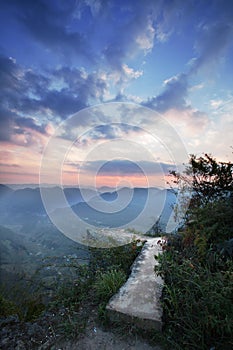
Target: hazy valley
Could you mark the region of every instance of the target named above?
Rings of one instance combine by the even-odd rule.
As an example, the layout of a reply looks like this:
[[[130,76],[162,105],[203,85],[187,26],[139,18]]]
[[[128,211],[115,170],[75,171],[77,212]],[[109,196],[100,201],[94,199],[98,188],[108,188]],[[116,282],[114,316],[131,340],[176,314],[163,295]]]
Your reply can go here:
[[[0,262],[1,286],[10,289],[15,280],[24,280],[36,274],[38,279],[48,286],[53,280],[62,279],[68,270],[66,267],[75,259],[76,263],[86,263],[88,259],[88,248],[70,239],[57,229],[50,219],[44,207],[39,187],[32,188],[14,189],[4,185],[0,185],[0,206],[1,210],[0,221],[0,249],[1,253]],[[67,188],[63,190],[68,205],[81,220],[85,229],[85,223],[97,227],[117,228],[122,226],[145,233],[145,222],[141,220],[135,220],[140,213],[145,211],[143,218],[151,223],[151,227],[156,221],[160,215],[160,224],[164,228],[172,210],[172,205],[177,197],[169,190],[138,188],[131,189],[127,188],[122,188],[117,191],[106,187],[102,188],[97,192],[93,189]],[[48,198],[53,199],[54,207],[49,209],[65,220],[64,213],[64,204],[57,200],[61,194],[62,189],[58,187],[46,187],[44,192]],[[112,208],[112,212],[106,212],[106,208]],[[148,206],[148,195],[150,194],[150,202]],[[160,214],[162,204],[164,208]],[[78,232],[81,227],[76,227]]]

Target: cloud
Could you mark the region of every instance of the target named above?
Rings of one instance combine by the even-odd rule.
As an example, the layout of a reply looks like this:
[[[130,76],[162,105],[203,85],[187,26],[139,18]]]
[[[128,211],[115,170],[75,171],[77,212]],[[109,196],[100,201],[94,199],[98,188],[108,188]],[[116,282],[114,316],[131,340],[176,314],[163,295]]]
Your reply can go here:
[[[153,48],[155,32],[153,25],[153,15],[155,6],[151,0],[143,3],[137,2],[127,1],[124,5],[120,6],[118,11],[114,13],[116,7],[112,7],[112,12],[108,18],[112,18],[113,24],[117,29],[107,42],[104,54],[107,61],[114,70],[121,70],[124,59],[135,56],[142,52],[142,53],[146,54]]]
[[[5,141],[12,139],[12,135],[19,138],[34,132],[45,136],[48,131],[48,121],[57,123],[78,111],[94,103],[106,101],[106,95],[113,101],[127,101],[130,97],[123,92],[129,82],[142,76],[143,72],[136,64],[137,58],[141,62],[145,55],[149,55],[157,43],[171,39],[176,28],[176,35],[180,35],[180,29],[185,30],[192,15],[194,26],[192,30],[198,34],[195,46],[196,56],[186,73],[180,73],[165,81],[163,91],[156,96],[147,99],[142,104],[170,116],[180,113],[180,118],[201,125],[206,123],[206,115],[189,105],[187,98],[194,87],[190,87],[194,73],[216,61],[223,55],[231,44],[232,32],[232,6],[229,1],[212,0],[207,7],[199,2],[176,0],[172,1],[162,0],[155,2],[154,0],[138,1],[127,0],[123,2],[92,0],[53,2],[39,0],[35,2],[10,0],[3,5],[12,18],[16,19],[36,42],[40,43],[42,49],[51,50],[55,58],[59,52],[71,57],[75,52],[75,64],[49,68],[45,71],[23,68],[14,59],[0,56],[0,71],[1,125],[0,138]],[[74,68],[80,55],[84,56],[89,70]],[[99,130],[93,137],[111,138],[112,130]],[[94,61],[96,70],[89,69]],[[80,126],[86,121],[80,119]],[[112,87],[115,95],[109,92]],[[208,9],[208,19],[205,13]]]
[[[98,73],[86,73],[82,70],[65,66],[58,69],[47,72],[47,77],[40,77],[42,84],[36,91],[38,99],[26,98],[23,104],[23,109],[30,111],[35,111],[39,109],[48,110],[55,116],[64,119],[89,105],[92,99],[95,101],[102,101],[106,90],[106,81],[99,76]],[[47,79],[47,87],[43,87],[45,79]],[[34,92],[34,87],[33,85],[29,88]]]
[[[187,108],[182,110],[172,109],[169,110],[164,113],[164,117],[167,118],[176,129],[183,140],[199,138],[200,134],[206,131],[210,125],[209,119],[207,114],[191,107],[187,107]]]
[[[16,117],[14,121],[15,125],[20,129],[31,129],[36,131],[42,134],[46,134],[46,128],[47,124],[38,125],[34,118],[26,117]],[[17,130],[16,128],[16,132],[17,134]]]
[[[82,57],[83,62],[87,60],[91,63],[96,62],[100,63],[103,56],[111,69],[122,72],[124,59],[137,55],[141,52],[145,54],[149,52],[153,48],[155,33],[154,25],[155,7],[154,1],[150,0],[143,3],[139,1],[126,1],[121,4],[110,1],[68,0],[64,2],[51,2],[43,0],[38,0],[34,3],[29,0],[23,0],[19,2],[16,0],[11,0],[3,4],[8,16],[17,20],[36,42],[40,43],[53,54],[53,52],[62,56],[66,62],[70,58],[72,63],[78,57]],[[112,28],[107,31],[106,28]]]
[[[56,123],[72,114],[88,106],[92,100],[97,101],[102,101],[106,90],[106,81],[96,72],[87,74],[84,70],[67,67],[62,67],[58,69],[47,71],[47,75],[41,73],[37,73],[31,69],[26,69],[17,64],[13,59],[0,55],[0,123],[1,127],[0,132],[0,140],[7,141],[19,142],[26,145],[30,144],[34,137],[29,138],[30,130],[43,135],[49,134],[48,120],[52,120]]]
[[[86,19],[86,35],[88,43],[90,47],[90,53],[94,48],[96,63],[102,66],[104,65],[109,74],[114,75],[119,85],[124,85],[126,82],[141,76],[141,70],[127,66],[125,62],[129,59],[133,59],[143,55],[150,53],[154,46],[155,33],[154,22],[157,6],[154,1],[148,0],[144,2],[128,0],[121,3],[113,1],[92,1],[82,0],[78,2],[77,16],[80,23]],[[91,12],[91,17],[87,23],[87,12]]]
[[[1,92],[3,88],[10,89],[14,89],[18,90],[19,88],[18,80],[20,75],[20,71],[15,62],[10,56],[9,58],[2,55],[0,55],[0,82]]]
[[[36,2],[32,2],[29,0],[23,0],[19,2],[16,0],[12,0],[4,4],[4,6],[18,21],[26,29],[33,39],[42,44],[51,50],[54,50],[63,56],[68,52],[71,54],[79,54],[91,60],[91,56],[87,54],[86,41],[82,34],[78,30],[73,31],[69,30],[68,23],[72,19],[72,15],[75,9],[75,1],[57,2],[56,3],[42,0],[37,0]]]
[[[95,145],[99,141],[108,141],[115,140],[127,137],[130,133],[141,133],[141,129],[139,127],[130,125],[123,123],[108,123],[110,124],[106,124],[98,125],[91,129],[83,135],[77,140],[76,145],[79,147],[84,147],[89,146],[94,143]],[[68,137],[66,138],[69,138],[69,134],[67,135]],[[73,136],[72,139],[74,138]]]
[[[0,167],[15,168],[20,168],[20,165],[16,164],[11,163],[13,164],[4,163],[0,163]]]
[[[110,161],[108,160],[101,160],[85,162],[77,164],[69,164],[76,169],[78,168],[82,173],[90,173],[94,174],[98,171],[98,175],[107,176],[120,176],[141,175],[145,175],[145,176],[161,174],[162,173],[167,175],[170,170],[174,170],[175,166],[167,163],[163,163],[148,161],[139,161],[135,162],[123,159],[114,159]]]
[[[232,44],[233,30],[232,22],[233,20],[233,5],[228,1],[213,0],[208,4],[208,8],[203,4],[196,2],[185,2],[177,0],[171,2],[167,1],[163,1],[159,7],[160,15],[162,19],[154,24],[157,29],[157,35],[162,36],[167,40],[172,34],[175,27],[177,34],[181,28],[183,32],[188,24],[188,20],[192,14],[194,21],[194,25],[193,29],[196,36],[196,40],[194,44],[194,50],[197,55],[190,60],[187,73],[182,72],[164,82],[165,86],[164,91],[160,94],[145,101],[143,104],[162,113],[170,109],[182,110],[190,107],[187,102],[188,94],[196,89],[202,88],[204,84],[198,84],[191,86],[191,80],[201,69],[208,73],[213,74],[213,70],[223,57]],[[208,11],[208,16],[206,16],[205,11]]]
[[[11,139],[11,135],[13,132],[13,123],[15,116],[15,114],[3,108],[0,108],[0,141],[8,141]]]
[[[23,117],[21,113],[25,112],[22,108],[26,99],[30,100],[26,95],[31,92],[24,75],[24,71],[16,63],[13,59],[2,56],[0,56],[0,129],[0,141],[10,141],[17,144],[27,145],[31,145],[32,140],[35,139],[32,135],[34,132],[39,134],[46,135],[46,123],[36,121],[34,118],[28,117]],[[40,80],[39,76],[37,81]]]
[[[225,101],[218,99],[214,99],[216,100],[210,100],[210,104],[211,108],[215,110],[222,106],[224,102]]]
[[[148,107],[152,108],[160,112],[164,112],[170,109],[176,109],[181,110],[187,108],[186,98],[188,94],[188,80],[186,74],[180,74],[169,79],[164,82],[165,88],[163,92],[159,95],[150,99],[142,104]]]
[[[206,68],[212,71],[213,67],[225,53],[228,48],[232,43],[232,38],[233,30],[232,23],[223,22],[219,22],[215,23],[205,24],[199,28],[200,34],[196,42],[195,46],[195,50],[198,56],[192,60],[191,69],[190,74],[194,73],[198,71],[203,68]]]

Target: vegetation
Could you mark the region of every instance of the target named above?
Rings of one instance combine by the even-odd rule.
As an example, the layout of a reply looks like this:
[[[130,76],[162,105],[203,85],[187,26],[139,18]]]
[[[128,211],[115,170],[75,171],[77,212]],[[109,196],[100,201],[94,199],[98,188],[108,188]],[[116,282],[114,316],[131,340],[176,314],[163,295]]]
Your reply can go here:
[[[164,253],[158,257],[159,263],[155,268],[156,272],[164,278],[165,282],[163,296],[164,318],[164,327],[163,338],[168,349],[183,350],[200,349],[204,350],[233,349],[233,317],[233,227],[232,223],[233,213],[233,164],[225,162],[217,162],[213,157],[208,155],[198,158],[192,154],[189,165],[183,174],[172,173],[176,185],[181,186],[184,191],[184,206],[187,199],[185,192],[188,187],[192,196],[189,208],[185,215],[184,223],[177,233],[166,237],[163,244]],[[18,278],[25,281],[25,288],[21,291],[17,289],[16,295],[23,297],[10,301],[7,297],[7,291],[0,293],[0,318],[15,314],[21,321],[32,322],[44,317],[49,319],[49,328],[54,335],[77,337],[85,328],[88,319],[93,310],[97,313],[101,322],[105,323],[107,319],[105,308],[107,302],[125,281],[130,272],[131,265],[140,251],[143,244],[139,239],[127,245],[109,249],[89,248],[87,253],[88,261],[80,263],[78,259],[70,256],[61,263],[61,259],[54,257],[50,267],[48,258],[45,262],[47,268],[46,283],[39,284],[40,276],[38,270],[33,280],[29,280],[27,276]],[[153,235],[162,234],[158,221],[149,234]],[[56,278],[53,277],[56,270]],[[155,340],[158,341],[158,333]]]
[[[60,280],[51,279],[49,286],[43,284],[38,287],[38,282],[39,278],[38,271],[34,278],[35,286],[33,296],[30,291],[22,290],[23,296],[20,300],[9,301],[4,290],[0,296],[0,317],[6,317],[13,314],[18,316],[21,321],[35,321],[39,318],[45,315],[52,316],[53,321],[49,320],[49,327],[53,329],[53,334],[59,334],[63,336],[76,337],[85,329],[86,323],[91,311],[96,310],[99,317],[100,321],[106,321],[105,307],[108,301],[117,291],[125,281],[130,272],[131,265],[142,248],[143,243],[139,240],[135,240],[131,243],[123,246],[107,249],[89,248],[89,259],[88,264],[82,264],[76,259],[71,259],[60,267],[63,274]],[[17,290],[17,295],[20,295],[20,290]],[[30,283],[33,284],[33,278]]]
[[[10,315],[18,313],[19,310],[18,309],[15,303],[9,300],[8,300],[1,295],[0,296],[0,317],[6,317]]]
[[[169,348],[180,349],[233,349],[233,343],[233,293],[233,228],[232,224],[233,212],[233,164],[229,163],[218,162],[209,155],[198,158],[191,155],[190,164],[183,175],[173,172],[176,184],[184,186],[192,186],[192,198],[186,216],[184,225],[178,233],[168,238],[163,248],[165,252],[159,258],[159,265],[154,268],[164,278],[165,284],[163,299],[165,328],[164,332]]]

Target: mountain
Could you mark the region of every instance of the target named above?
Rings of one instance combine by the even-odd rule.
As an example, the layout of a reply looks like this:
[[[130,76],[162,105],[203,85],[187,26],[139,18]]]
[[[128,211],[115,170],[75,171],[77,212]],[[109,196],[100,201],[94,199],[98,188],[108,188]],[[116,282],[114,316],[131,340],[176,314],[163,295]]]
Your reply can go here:
[[[41,191],[40,188],[26,188],[13,190],[4,185],[0,185],[0,223],[5,224],[11,224],[14,222],[18,224],[24,224],[32,216],[35,220],[35,216],[41,217],[47,215],[41,195]],[[42,189],[43,198],[47,199],[48,203],[46,209],[50,212],[58,208],[62,208],[66,206],[71,206],[81,202],[84,202],[89,200],[96,195],[96,191],[87,189],[71,188],[67,188],[63,189],[57,186],[55,187],[47,187]]]
[[[55,282],[60,280],[73,273],[73,269],[80,263],[84,263],[88,261],[89,255],[87,248],[82,246],[66,237],[53,226],[37,226],[32,232],[28,227],[28,232],[17,233],[6,227],[0,226],[0,289],[5,291],[8,295],[12,295],[18,287],[21,291],[25,289],[29,293],[43,285],[48,289]]]
[[[118,198],[118,194],[117,191],[113,191],[115,192],[105,192],[100,194],[100,197],[104,200],[110,202],[111,202],[117,199]]]
[[[9,187],[5,185],[1,184],[0,185],[0,198],[6,197],[7,196],[13,192],[13,190]]]
[[[41,271],[38,280],[49,285],[52,278],[62,278],[63,274],[67,274],[64,266],[73,259],[78,263],[85,263],[89,257],[88,248],[70,239],[57,229],[51,221],[45,209],[39,188],[27,188],[13,190],[7,186],[0,185],[0,273],[0,283],[8,284],[9,291],[16,280],[20,279],[21,272],[31,276],[39,269]],[[103,188],[99,192],[92,189],[86,189],[65,187],[63,191],[61,187],[47,187],[42,189],[43,197],[49,204],[50,215],[55,213],[62,222],[66,220],[66,208],[71,208],[81,221],[75,221],[73,229],[77,238],[80,233],[86,233],[89,224],[95,227],[106,227],[117,228],[122,226],[146,233],[160,217],[160,223],[165,228],[172,211],[172,205],[176,202],[176,197],[172,191],[163,189],[151,188],[132,188],[122,187],[116,191],[110,188]],[[68,221],[68,225],[72,226],[72,223]]]
[[[162,190],[155,188],[148,189],[144,188],[136,188],[132,189],[128,188],[121,188],[120,190],[112,192],[106,192],[92,198],[87,202],[81,202],[73,206],[72,209],[79,217],[83,221],[85,221],[89,224],[100,227],[119,227],[125,225],[130,228],[133,228],[142,232],[146,232],[149,229],[148,226],[153,225],[160,216],[160,225],[164,228],[166,225],[172,212],[172,207],[176,201],[176,196],[171,190]]]
[[[64,193],[68,202],[70,206],[77,204],[81,202],[89,201],[90,199],[96,195],[96,191],[92,189],[80,188],[64,188]]]
[[[103,188],[98,192],[92,189],[71,188],[67,187],[63,189],[59,187],[47,187],[42,189],[43,198],[46,202],[46,211],[41,196],[40,188],[29,188],[19,189],[14,191],[5,185],[0,185],[0,207],[1,211],[0,220],[0,224],[11,225],[22,225],[26,231],[29,226],[31,231],[36,226],[40,226],[42,221],[46,223],[47,211],[50,213],[57,211],[58,215],[62,217],[63,208],[70,207],[81,219],[84,223],[86,222],[92,225],[103,227],[117,227],[127,225],[131,228],[143,231],[143,226],[151,223],[151,227],[157,220],[160,217],[162,225],[165,226],[172,212],[172,205],[176,202],[176,197],[172,191],[164,189],[152,188],[130,188],[124,187],[113,191],[107,187],[108,192],[102,192]],[[140,220],[136,220],[139,216]]]
[[[17,266],[23,262],[21,261],[25,259],[28,257],[29,253],[28,247],[24,236],[17,234],[11,230],[5,227],[1,226],[0,227],[0,253],[1,251],[0,260],[0,265],[15,265]]]

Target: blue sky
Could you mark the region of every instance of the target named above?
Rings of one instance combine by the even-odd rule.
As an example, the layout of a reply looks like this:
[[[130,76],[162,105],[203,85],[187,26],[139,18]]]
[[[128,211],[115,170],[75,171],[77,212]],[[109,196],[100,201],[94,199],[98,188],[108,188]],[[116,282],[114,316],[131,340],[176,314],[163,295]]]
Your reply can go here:
[[[38,183],[41,161],[49,139],[56,137],[59,143],[70,149],[70,142],[82,134],[82,142],[72,150],[63,163],[67,165],[63,179],[64,183],[71,183],[81,163],[87,162],[83,184],[89,184],[92,176],[90,162],[94,164],[108,162],[113,169],[99,174],[99,184],[113,185],[114,172],[119,174],[129,182],[134,177],[135,185],[144,185],[133,162],[140,165],[152,161],[148,177],[156,179],[152,184],[161,183],[158,179],[158,170],[152,171],[155,162],[162,169],[172,169],[177,163],[155,147],[151,147],[145,129],[157,136],[156,118],[150,116],[146,122],[142,110],[139,117],[129,119],[135,126],[128,129],[122,124],[121,130],[112,127],[110,123],[128,123],[130,110],[117,117],[114,108],[98,118],[100,111],[96,111],[96,117],[90,120],[77,114],[75,128],[71,130],[64,124],[58,133],[54,131],[71,116],[85,108],[111,102],[136,103],[157,113],[174,128],[174,133],[180,137],[188,154],[192,153],[200,155],[204,152],[211,153],[219,159],[232,160],[233,94],[232,86],[233,60],[233,2],[226,0],[168,0],[78,0],[34,0],[9,0],[1,3],[0,24],[1,41],[0,46],[0,73],[1,95],[0,104],[1,182],[6,183]],[[149,160],[144,152],[134,152],[138,157],[125,156],[111,141],[116,140],[138,140],[154,153],[154,158]],[[93,156],[93,150],[105,141],[105,149],[101,154]],[[51,174],[47,174],[46,182],[54,183],[52,168]],[[108,141],[117,153],[110,152]],[[172,139],[167,147],[172,149]],[[188,160],[178,158],[180,163]],[[166,177],[165,170],[161,177]],[[119,163],[121,167],[117,173]]]

